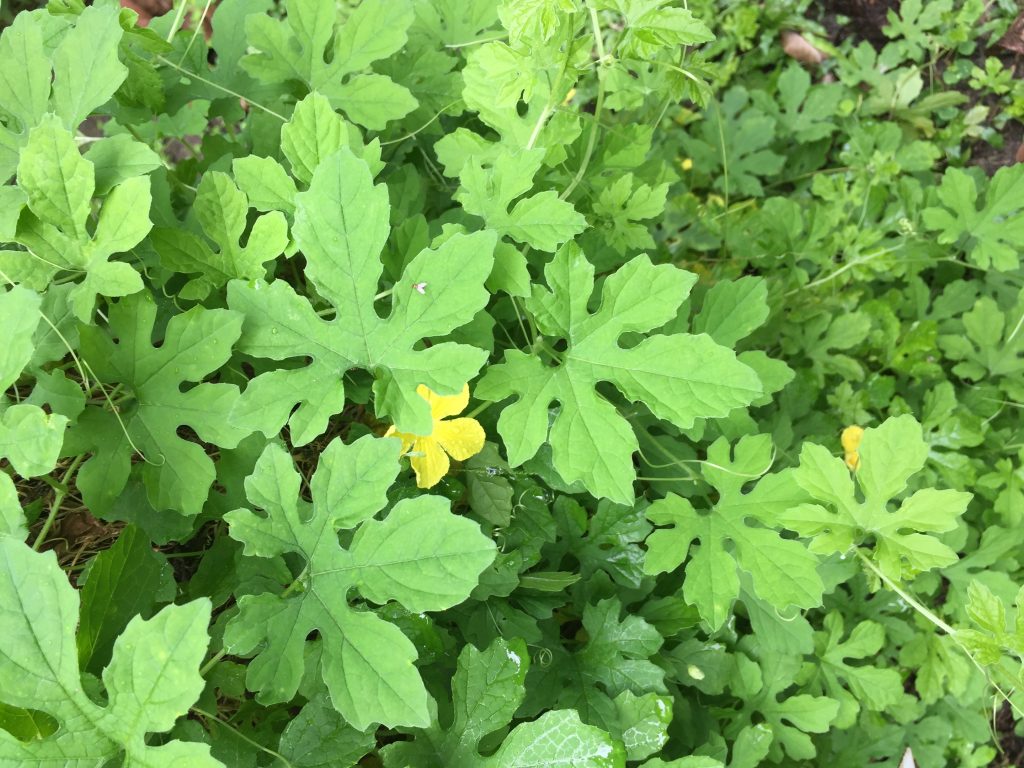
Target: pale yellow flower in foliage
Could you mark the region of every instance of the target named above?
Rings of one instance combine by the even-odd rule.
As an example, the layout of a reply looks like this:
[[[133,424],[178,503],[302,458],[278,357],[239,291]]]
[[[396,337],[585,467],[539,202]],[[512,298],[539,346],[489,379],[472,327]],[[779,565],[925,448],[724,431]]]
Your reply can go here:
[[[409,456],[411,465],[415,473],[418,487],[429,488],[437,484],[447,473],[450,467],[449,456],[461,462],[480,452],[484,448],[485,432],[476,420],[468,417],[447,419],[462,412],[469,403],[469,388],[466,384],[460,394],[451,396],[437,395],[424,385],[420,385],[416,392],[430,404],[433,426],[430,435],[416,435],[398,432],[393,425],[385,435],[401,438],[403,453]]]
[[[841,434],[841,444],[845,454],[845,461],[847,465],[851,470],[857,470],[860,461],[859,452],[859,447],[863,437],[864,429],[859,426],[853,425],[845,428]]]

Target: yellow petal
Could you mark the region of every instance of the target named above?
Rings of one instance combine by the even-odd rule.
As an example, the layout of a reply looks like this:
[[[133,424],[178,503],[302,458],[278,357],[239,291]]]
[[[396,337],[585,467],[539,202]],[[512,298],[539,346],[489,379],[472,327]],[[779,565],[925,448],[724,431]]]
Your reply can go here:
[[[859,426],[853,425],[845,428],[841,434],[841,444],[845,452],[850,452],[857,451],[863,437],[864,429]]]
[[[450,420],[435,422],[434,431],[431,435],[450,456],[456,460],[463,461],[480,452],[484,448],[485,434],[483,428],[474,418],[459,418]]]
[[[420,438],[415,441],[410,458],[410,462],[416,476],[418,488],[430,488],[437,484],[448,471],[450,465],[448,457],[435,439],[429,438]]]
[[[860,464],[859,449],[864,433],[864,428],[856,425],[852,425],[845,428],[841,434],[841,444],[845,454],[844,458],[847,465],[851,470],[856,470]]]
[[[430,404],[432,417],[435,421],[441,419],[461,413],[469,403],[469,388],[467,383],[458,395],[445,396],[436,394],[424,385],[419,385],[416,392]]]
[[[403,454],[409,451],[417,437],[410,434],[398,432],[395,426],[391,426],[384,435],[384,437],[398,437],[401,441],[401,451]]]

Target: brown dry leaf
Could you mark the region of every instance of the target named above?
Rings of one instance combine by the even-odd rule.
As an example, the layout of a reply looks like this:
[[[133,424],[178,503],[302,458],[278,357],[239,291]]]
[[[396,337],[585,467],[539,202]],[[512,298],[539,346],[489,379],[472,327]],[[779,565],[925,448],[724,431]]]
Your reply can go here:
[[[1024,163],[1024,141],[1018,147],[1015,156],[1015,163]]]
[[[783,30],[780,34],[783,51],[792,58],[803,63],[814,65],[819,64],[828,58],[827,54],[814,46],[807,39],[797,32],[789,30]]]
[[[1014,21],[1004,35],[996,44],[1001,47],[1019,54],[1024,54],[1024,12],[1022,12]]]

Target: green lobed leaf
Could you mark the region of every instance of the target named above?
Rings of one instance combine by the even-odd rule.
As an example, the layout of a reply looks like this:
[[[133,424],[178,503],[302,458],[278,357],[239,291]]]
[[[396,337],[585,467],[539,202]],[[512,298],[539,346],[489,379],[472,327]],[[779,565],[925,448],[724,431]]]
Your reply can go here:
[[[887,577],[896,580],[957,562],[956,552],[932,534],[953,530],[971,498],[971,493],[927,488],[919,490],[901,502],[895,511],[889,511],[888,500],[904,491],[910,478],[923,468],[928,452],[919,423],[909,414],[888,419],[878,427],[865,430],[859,449],[859,465],[853,478],[842,459],[833,456],[822,446],[806,443],[801,450],[800,465],[795,474],[797,483],[818,503],[801,505],[782,513],[779,518],[783,524],[812,539],[809,549],[821,553],[846,553],[853,547],[874,541],[871,557]],[[863,502],[857,499],[854,488],[854,477],[863,496]]]
[[[16,404],[6,407],[0,414],[0,457],[6,458],[17,472],[24,477],[32,477],[46,474],[56,465],[69,419],[61,415],[47,413],[38,406],[26,404]]]
[[[199,274],[180,288],[179,295],[186,299],[204,299],[211,291],[220,289],[231,279],[261,279],[267,274],[265,264],[283,253],[288,244],[288,224],[283,214],[275,210],[256,218],[250,229],[246,223],[250,201],[227,174],[212,171],[205,174],[197,190],[193,211],[206,236],[218,247],[212,250],[205,240],[185,230],[160,227],[153,230],[152,243],[165,265],[176,273]],[[241,240],[247,229],[246,244],[242,245]]]
[[[683,593],[687,601],[695,606],[712,631],[719,630],[730,616],[733,603],[740,593],[740,571],[750,574],[755,594],[782,612],[792,607],[807,609],[821,605],[824,586],[817,570],[818,560],[802,543],[783,537],[776,529],[779,518],[808,498],[798,485],[792,469],[766,475],[773,453],[770,436],[744,436],[731,450],[726,438],[720,438],[709,448],[705,476],[718,492],[717,501],[709,511],[697,512],[689,501],[673,494],[650,505],[646,517],[656,525],[672,526],[658,529],[648,537],[645,573],[654,574],[675,570],[687,557],[693,541],[700,540],[700,547],[693,552],[687,565]],[[746,493],[742,487],[756,478],[756,484]]]
[[[92,163],[81,155],[71,133],[62,126],[56,116],[49,115],[31,130],[26,147],[22,150],[18,166],[18,184],[27,195],[27,205],[32,215],[21,217],[15,238],[30,252],[21,254],[21,261],[37,260],[43,264],[44,284],[60,271],[69,271],[76,277],[84,275],[68,295],[72,308],[78,320],[87,321],[93,311],[97,295],[119,297],[139,292],[144,287],[140,275],[127,263],[108,260],[115,254],[131,251],[146,237],[152,226],[149,216],[151,197],[149,178],[142,176],[129,178],[114,187],[105,199],[93,232],[89,232],[88,224],[95,187],[95,171]]]
[[[477,158],[471,158],[460,173],[461,188],[456,196],[465,211],[483,218],[489,228],[539,250],[553,252],[562,244],[583,231],[586,225],[585,219],[567,202],[558,198],[555,192],[548,190],[525,197],[521,197],[533,187],[533,178],[539,169],[545,153],[540,148],[516,153],[506,152],[499,153],[486,170]],[[520,198],[510,210],[509,207],[516,198]]]
[[[83,689],[76,657],[75,628],[78,618],[79,599],[51,553],[39,554],[12,538],[0,537],[0,607],[5,617],[5,631],[0,639],[0,675],[5,681],[0,699],[4,704],[43,710],[61,725],[54,734],[25,743],[0,729],[0,766],[54,765],[73,755],[77,766],[101,766],[122,753],[125,766],[169,767],[186,764],[200,768],[224,767],[209,755],[209,746],[173,740],[159,746],[148,746],[144,740],[147,733],[168,731],[199,695],[205,683],[197,672],[209,641],[206,630],[210,617],[210,602],[201,599],[182,606],[168,606],[148,621],[135,617],[114,644],[112,657],[102,676],[109,702],[103,707],[94,702]]]
[[[823,623],[824,631],[815,634],[816,653],[821,660],[819,665],[810,665],[813,676],[807,683],[839,703],[839,712],[833,724],[838,728],[852,727],[862,706],[868,709],[881,712],[897,703],[903,695],[903,682],[898,670],[881,668],[870,663],[885,646],[885,630],[881,624],[865,620],[854,626],[848,637],[844,639],[844,623],[841,612],[833,611],[826,616]],[[852,664],[847,659],[865,663]]]
[[[483,350],[447,341],[417,349],[422,338],[441,336],[471,321],[490,296],[483,285],[493,262],[494,236],[490,233],[452,236],[436,249],[424,249],[408,263],[399,282],[392,289],[390,315],[381,319],[375,306],[382,266],[379,254],[389,234],[387,189],[373,184],[366,164],[343,147],[318,167],[308,191],[298,194],[294,236],[306,259],[306,275],[323,298],[337,311],[332,320],[319,317],[309,302],[280,279],[269,284],[232,281],[227,288],[229,305],[247,316],[239,348],[251,355],[271,359],[310,358],[312,362],[302,367],[280,368],[252,379],[234,416],[236,423],[249,424],[272,436],[288,421],[294,444],[304,445],[323,432],[331,415],[342,411],[345,395],[343,375],[354,367],[373,371],[376,415],[391,418],[401,432],[429,434],[432,422],[427,402],[415,392],[422,383],[438,394],[455,394],[476,374],[487,356]]]
[[[594,286],[594,268],[574,244],[561,248],[544,271],[549,288],[536,286],[526,305],[543,336],[566,339],[568,346],[551,367],[539,357],[517,350],[506,350],[504,362],[490,367],[477,387],[476,396],[495,402],[514,395],[518,399],[502,411],[498,424],[511,466],[517,466],[534,456],[544,443],[551,444],[553,465],[566,483],[581,481],[590,493],[627,504],[633,500],[632,483],[636,475],[631,461],[638,444],[629,422],[594,388],[598,381],[611,382],[628,401],[644,403],[653,414],[685,429],[698,418],[721,416],[756,399],[762,388],[754,372],[736,360],[735,354],[703,334],[650,335],[634,346],[624,349],[619,342],[624,334],[655,330],[674,317],[696,277],[669,265],[654,266],[646,256],[635,257],[604,282],[599,310],[592,315],[587,308]],[[549,427],[548,407],[557,400],[560,407]]]
[[[310,700],[295,718],[291,719],[281,735],[278,751],[296,768],[335,768],[340,765],[354,765],[376,746],[372,731],[361,732],[349,725],[334,708],[326,695]]]
[[[118,9],[108,6],[87,7],[78,17],[75,24],[58,46],[53,57],[54,78],[53,85],[53,107],[66,128],[75,129],[97,107],[109,100],[128,74],[128,69],[119,61],[118,50],[123,31],[118,20]]]
[[[390,121],[403,117],[417,106],[416,100],[407,89],[383,75],[362,73],[370,64],[395,52],[406,42],[408,28],[413,21],[412,5],[406,0],[369,0],[359,5],[340,26],[336,26],[339,13],[331,0],[285,0],[285,20],[280,21],[263,14],[249,15],[246,19],[246,34],[251,47],[256,50],[241,59],[242,68],[264,83],[279,83],[295,80],[302,82],[309,90],[321,92],[354,121],[371,129],[383,129]]]
[[[963,169],[947,168],[936,194],[941,205],[927,208],[922,213],[923,221],[929,230],[938,231],[938,242],[945,244],[959,244],[971,262],[984,269],[991,267],[999,271],[1015,270],[1019,264],[1018,252],[1024,243],[1024,206],[1021,202],[1024,191],[1024,169],[1019,164],[999,169],[989,183],[982,207],[978,207],[980,192],[977,181]]]
[[[229,310],[195,308],[169,319],[160,346],[155,346],[154,331],[158,309],[148,292],[123,299],[109,309],[110,332],[95,326],[81,326],[82,356],[102,382],[121,385],[129,397],[117,415],[99,406],[88,406],[70,437],[93,455],[82,465],[77,484],[89,506],[98,513],[109,509],[127,482],[132,454],[139,451],[146,460],[142,472],[150,504],[157,510],[172,509],[186,516],[199,515],[215,477],[214,464],[201,445],[178,435],[179,427],[188,426],[201,439],[229,449],[249,433],[228,423],[227,418],[238,397],[238,388],[232,384],[203,381],[226,362],[241,331],[242,316]],[[185,381],[196,385],[182,392]]]
[[[297,691],[302,673],[302,655],[307,636],[315,629],[324,638],[322,672],[334,706],[358,731],[373,723],[424,726],[428,721],[426,690],[414,666],[416,648],[396,627],[368,610],[358,610],[348,604],[347,596],[354,587],[367,599],[381,605],[393,599],[412,612],[444,610],[466,599],[484,568],[494,559],[495,546],[471,521],[453,516],[443,498],[426,496],[400,501],[383,520],[372,519],[386,502],[386,491],[398,472],[399,441],[366,436],[347,446],[338,438],[323,451],[311,482],[312,507],[298,498],[300,480],[286,451],[270,443],[245,486],[250,502],[265,515],[239,509],[226,515],[232,537],[244,543],[246,554],[268,558],[292,551],[305,561],[300,590],[281,596],[269,592],[241,598],[239,615],[229,622],[224,641],[234,654],[257,654],[248,667],[247,684],[266,703],[289,701]],[[338,546],[335,530],[358,528],[347,548]]]
[[[392,744],[382,750],[385,767],[394,768],[415,765],[424,768],[504,768],[508,766],[565,766],[569,768],[611,768],[625,765],[625,754],[621,744],[599,729],[584,724],[573,710],[550,711],[537,720],[516,726],[491,756],[481,757],[480,740],[508,725],[523,698],[529,658],[525,644],[520,640],[507,641],[498,638],[483,652],[468,644],[459,655],[457,670],[451,684],[454,714],[451,724],[443,728],[436,720],[426,729],[417,733],[417,741]]]

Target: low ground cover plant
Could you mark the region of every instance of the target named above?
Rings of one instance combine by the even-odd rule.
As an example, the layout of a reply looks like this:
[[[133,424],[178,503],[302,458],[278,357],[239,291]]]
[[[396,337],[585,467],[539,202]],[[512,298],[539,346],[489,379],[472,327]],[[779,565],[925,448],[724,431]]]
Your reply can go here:
[[[807,0],[231,0],[164,3],[54,0],[5,8],[0,24],[0,766],[752,768],[759,765],[898,766],[908,750],[920,767],[1022,765],[1024,636],[1024,168],[1022,147],[1024,22],[1013,0],[812,3]]]

